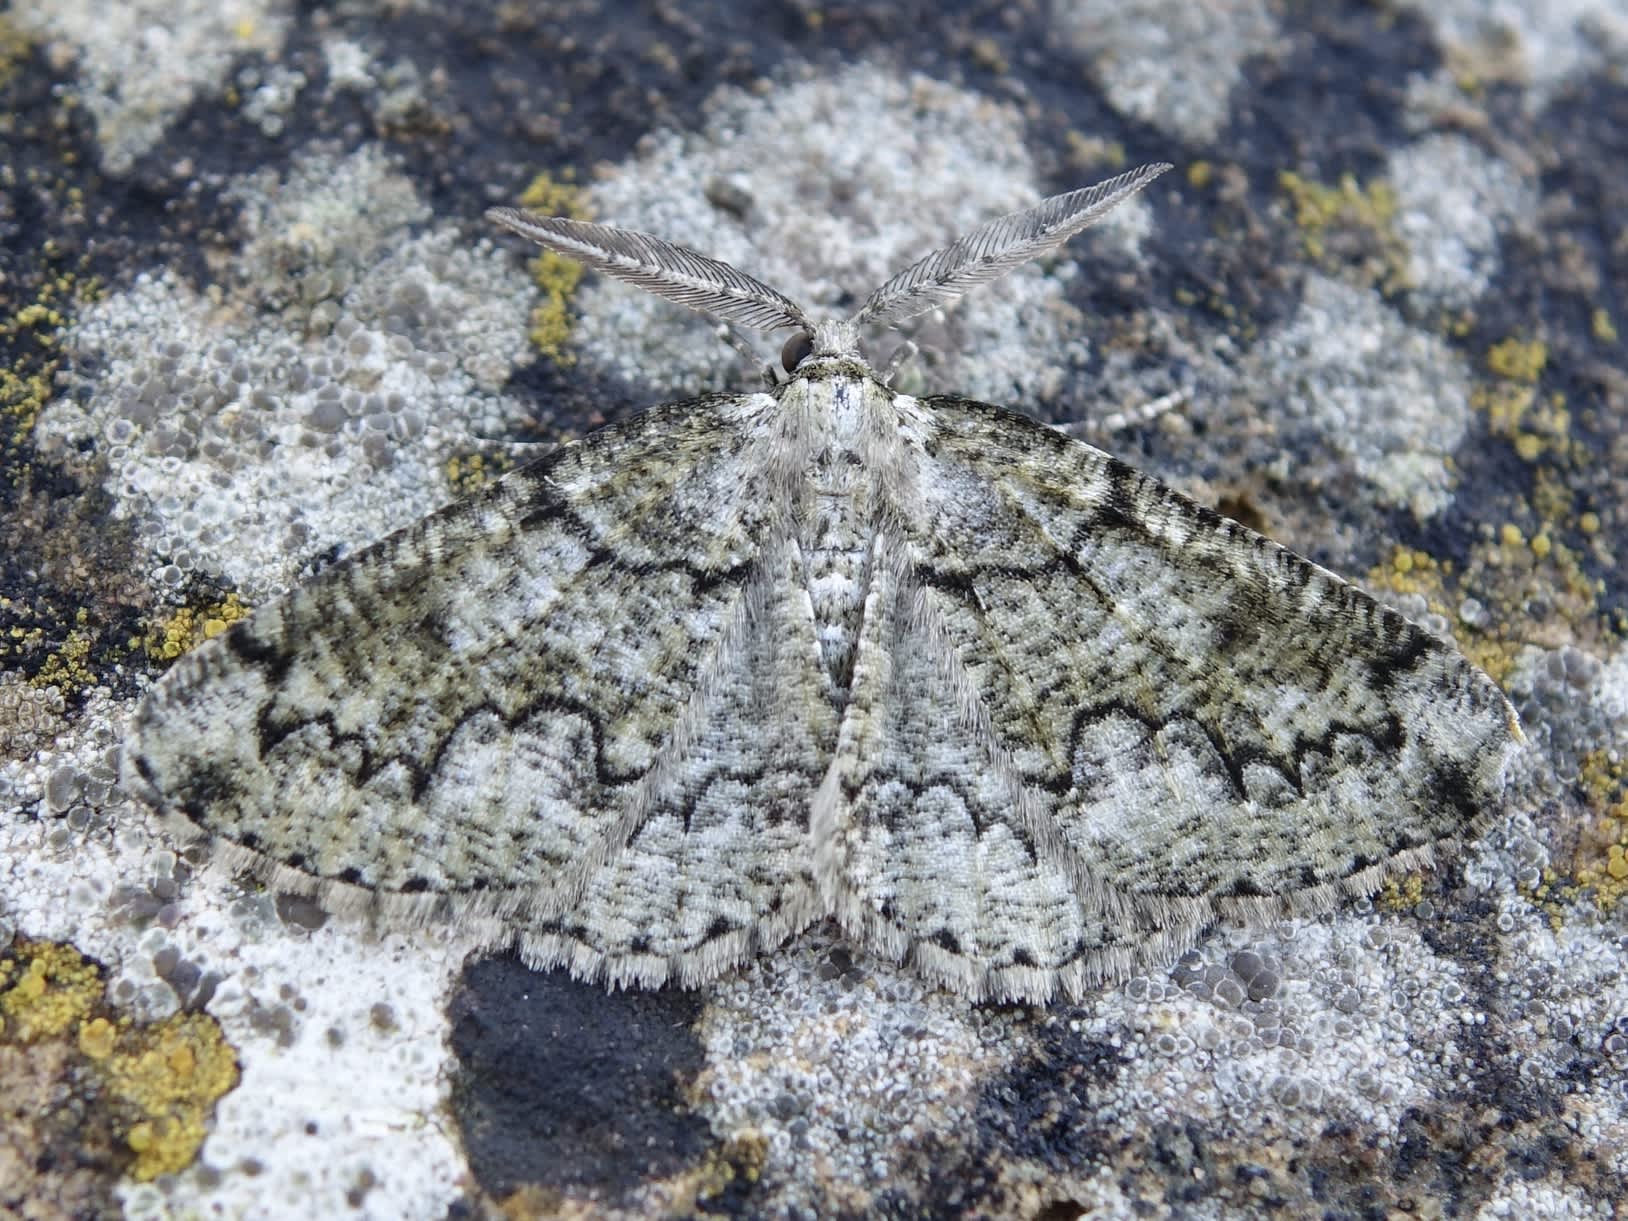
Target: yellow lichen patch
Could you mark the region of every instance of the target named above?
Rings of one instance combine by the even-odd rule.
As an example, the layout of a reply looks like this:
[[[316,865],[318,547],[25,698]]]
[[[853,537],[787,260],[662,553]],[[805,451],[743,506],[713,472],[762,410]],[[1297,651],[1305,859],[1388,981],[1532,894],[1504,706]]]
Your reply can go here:
[[[709,1202],[716,1201],[737,1184],[751,1185],[759,1182],[768,1154],[768,1142],[761,1132],[749,1128],[737,1132],[721,1145],[708,1149],[698,1161],[660,1183],[657,1194],[665,1204],[665,1210],[681,1215],[708,1211],[703,1207]]]
[[[91,685],[96,681],[96,675],[87,663],[96,638],[87,630],[74,629],[60,647],[47,656],[39,671],[28,680],[36,688],[54,687],[67,694]],[[82,623],[89,617],[82,609],[78,617]]]
[[[1084,133],[1072,129],[1064,135],[1066,149],[1065,157],[1070,170],[1079,173],[1097,173],[1122,169],[1128,158],[1128,153],[1122,142]]]
[[[1628,883],[1628,853],[1625,853],[1625,845],[1621,842],[1610,844],[1605,871],[1607,876],[1611,878],[1614,883]]]
[[[1533,489],[1530,498],[1532,511],[1540,522],[1545,523],[1539,533],[1546,533],[1555,528],[1565,528],[1572,522],[1576,495],[1560,473],[1547,466],[1539,469],[1535,472]],[[1582,529],[1582,515],[1578,515],[1577,528]]]
[[[31,51],[31,39],[4,13],[0,13],[0,86],[9,83],[15,74],[18,65],[28,58]]]
[[[1517,882],[1516,890],[1524,896],[1547,915],[1551,928],[1558,932],[1564,925],[1567,905],[1575,896],[1575,888],[1552,868],[1544,868],[1535,884]]]
[[[1519,519],[1488,526],[1466,556],[1457,588],[1472,593],[1483,609],[1473,617],[1475,631],[1466,633],[1453,623],[1460,648],[1475,663],[1500,682],[1507,676],[1522,645],[1553,647],[1581,644],[1599,630],[1598,611],[1604,587],[1601,578],[1589,574],[1585,552],[1560,541],[1575,532],[1587,536],[1581,514],[1573,513],[1574,495],[1549,467],[1539,466],[1530,501]],[[1447,600],[1452,622],[1466,603],[1455,598]],[[1527,609],[1537,605],[1546,609],[1534,618]],[[1374,582],[1404,589],[1398,580]]]
[[[1445,578],[1450,572],[1449,566],[1440,563],[1427,552],[1399,545],[1394,547],[1388,560],[1377,565],[1368,571],[1364,582],[1371,588],[1379,588],[1402,594],[1416,594],[1425,598],[1431,610],[1450,619],[1454,617],[1448,602]]]
[[[236,1086],[239,1076],[236,1058],[215,1020],[205,1015],[182,1013],[148,1027],[119,1028],[115,1046],[99,1059],[93,1058],[106,1084],[109,1100],[120,1116],[124,1139],[135,1158],[130,1174],[141,1182],[179,1170],[192,1163],[204,1138],[209,1111],[220,1097]]]
[[[581,264],[550,251],[544,251],[529,264],[533,277],[544,299],[532,310],[528,337],[538,350],[561,365],[569,365],[573,359],[566,349],[572,330],[569,303],[584,275]],[[541,214],[586,219],[591,215],[584,192],[574,183],[556,181],[546,174],[536,177],[520,195],[522,207]]]
[[[1587,889],[1602,910],[1612,910],[1628,896],[1628,764],[1602,749],[1584,756],[1579,771],[1579,784],[1589,809],[1596,816],[1580,838],[1574,870],[1577,886]]]
[[[1515,523],[1503,523],[1498,532],[1495,545],[1477,549],[1475,564],[1501,571],[1501,582],[1513,605],[1519,605],[1534,595],[1541,596],[1565,617],[1565,621],[1578,624],[1595,613],[1601,588],[1598,580],[1586,574],[1577,552],[1554,539],[1550,526],[1542,525],[1529,536]]]
[[[705,1202],[721,1196],[736,1182],[753,1185],[759,1180],[768,1155],[768,1141],[762,1134],[754,1130],[746,1130],[731,1137],[722,1148],[714,1151],[703,1160],[696,1181],[696,1196],[698,1201]]]
[[[1376,905],[1385,910],[1400,911],[1411,909],[1419,903],[1424,894],[1424,877],[1422,873],[1414,872],[1387,879],[1375,898]]]
[[[4,646],[0,646],[0,655],[22,656],[34,651],[44,641],[44,629],[38,625],[26,626],[14,623],[6,634]],[[0,598],[0,607],[11,609],[10,600]]]
[[[542,1218],[561,1219],[590,1216],[590,1210],[571,1200],[557,1188],[528,1182],[520,1184],[507,1195],[494,1201],[497,1216],[506,1221],[537,1221]]]
[[[1429,596],[1441,593],[1440,565],[1426,552],[1398,545],[1393,550],[1388,565],[1383,564],[1370,573],[1370,583],[1382,585],[1397,592],[1409,593],[1416,592]]]
[[[1582,625],[1595,615],[1603,588],[1601,580],[1585,571],[1584,554],[1611,546],[1607,539],[1595,541],[1602,529],[1599,515],[1591,511],[1575,512],[1576,496],[1560,472],[1548,466],[1538,467],[1530,499],[1538,525],[1527,545],[1538,565],[1536,571],[1548,584],[1543,594],[1567,617],[1566,622]],[[1578,550],[1557,541],[1574,533],[1582,536]]]
[[[1488,385],[1479,385],[1472,391],[1471,400],[1472,407],[1487,414],[1494,434],[1509,436],[1516,433],[1525,416],[1537,399],[1537,389],[1528,385],[1510,382],[1498,382]]]
[[[1537,385],[1548,363],[1548,346],[1540,340],[1524,340],[1511,337],[1491,346],[1485,360],[1494,380],[1476,387],[1471,396],[1472,407],[1486,414],[1493,434],[1511,438],[1518,454],[1527,462],[1535,462],[1547,451],[1565,452],[1570,430],[1570,414],[1564,394],[1540,395]]]
[[[86,1128],[111,1125],[131,1153],[129,1173],[141,1181],[181,1169],[193,1161],[203,1140],[209,1109],[239,1081],[236,1058],[214,1019],[200,1014],[181,1014],[147,1027],[97,1011],[105,1004],[102,969],[70,946],[19,938],[0,959],[0,1039],[16,1044],[63,1040],[84,1058],[74,1077],[97,1084],[84,1098]]]
[[[1488,623],[1467,624],[1458,612],[1465,599],[1448,587],[1451,580],[1459,590],[1479,587],[1484,580],[1483,569],[1474,567],[1468,578],[1458,579],[1450,563],[1438,561],[1426,552],[1398,545],[1387,561],[1377,565],[1365,575],[1364,583],[1370,588],[1421,596],[1432,613],[1441,615],[1447,622],[1461,651],[1476,665],[1500,682],[1511,670],[1519,650],[1519,642],[1506,637],[1501,626],[1502,617],[1493,613]]]
[[[33,299],[0,318],[0,339],[10,340],[17,362],[0,373],[0,447],[16,447],[26,441],[43,407],[50,400],[55,374],[61,360],[60,335],[68,320],[58,304],[70,300],[85,300],[95,296],[92,284],[79,282],[73,274],[62,273],[32,288]],[[0,56],[4,55],[4,31],[0,26]]]
[[[0,1035],[9,1041],[25,1043],[61,1035],[83,1021],[101,999],[103,988],[100,968],[70,947],[54,943],[19,939],[0,960]]]
[[[1597,308],[1592,312],[1591,325],[1594,337],[1604,343],[1615,343],[1618,338],[1618,332],[1610,313],[1603,308]]]
[[[1287,170],[1278,176],[1278,185],[1290,199],[1306,255],[1319,263],[1354,276],[1357,281],[1391,293],[1408,287],[1407,250],[1394,226],[1398,207],[1394,190],[1382,180],[1363,187],[1353,175],[1345,175],[1332,187]]]
[[[237,593],[231,592],[219,601],[195,608],[186,606],[177,610],[161,625],[149,633],[144,643],[146,652],[155,660],[171,660],[225,631],[231,624],[248,616],[252,608],[243,603]]]
[[[1513,670],[1521,652],[1520,641],[1501,636],[1489,636],[1469,639],[1460,643],[1460,649],[1467,659],[1501,685]]]
[[[97,1017],[81,1024],[78,1033],[78,1046],[81,1053],[93,1061],[106,1061],[116,1048],[118,1031],[114,1023],[103,1017]]]
[[[1496,344],[1488,352],[1487,361],[1489,369],[1497,376],[1508,380],[1532,384],[1537,382],[1547,364],[1548,354],[1547,346],[1540,340],[1523,341],[1511,337]]]
[[[521,192],[518,202],[525,209],[547,215],[566,216],[578,219],[589,219],[591,215],[583,188],[569,180],[559,181],[544,172],[536,176]]]
[[[20,375],[9,369],[0,369],[0,421],[9,421],[10,428],[5,440],[11,446],[19,445],[27,438],[40,412],[49,399],[52,376],[56,367],[54,362],[47,367]]]
[[[60,311],[42,302],[35,302],[18,310],[12,318],[9,330],[31,330],[39,332],[38,341],[47,345],[54,345],[57,340],[57,333],[66,320]]]
[[[565,350],[572,332],[569,302],[580,282],[583,272],[581,265],[556,253],[546,251],[532,261],[531,268],[534,280],[543,294],[543,300],[532,311],[527,335],[538,350],[562,366],[573,364],[575,357]]]
[[[455,455],[446,460],[444,470],[449,484],[454,492],[460,495],[468,495],[478,490],[511,469],[512,463],[503,457],[489,458],[476,452],[475,454]]]

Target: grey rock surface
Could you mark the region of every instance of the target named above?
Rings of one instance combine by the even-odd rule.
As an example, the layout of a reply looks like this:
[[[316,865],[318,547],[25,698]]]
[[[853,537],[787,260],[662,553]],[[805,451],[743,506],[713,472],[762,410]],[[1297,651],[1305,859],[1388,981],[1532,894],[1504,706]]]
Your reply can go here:
[[[101,1207],[131,1215],[614,1215],[1363,1216],[1397,1212],[1553,1218],[1613,1216],[1628,1176],[1628,503],[1627,98],[1622,3],[1402,5],[1157,4],[759,7],[569,3],[450,13],[433,5],[85,5],[19,0],[0,19],[0,82],[10,164],[0,203],[0,936],[68,942],[107,967],[109,1011],[141,1023],[196,1009],[218,1021],[242,1068],[186,1168],[141,1182],[118,1151],[99,1161]],[[1050,1008],[968,1004],[818,928],[701,992],[613,993],[469,953],[454,931],[389,933],[261,891],[181,855],[112,782],[124,723],[169,658],[275,593],[545,446],[652,402],[756,376],[690,317],[630,291],[564,274],[484,232],[481,209],[524,196],[692,244],[819,306],[836,305],[985,216],[1155,158],[1179,168],[1113,225],[919,329],[909,388],[977,394],[1060,424],[1348,577],[1462,647],[1510,693],[1531,739],[1493,830],[1456,859],[1317,920],[1215,931],[1171,968]],[[72,1034],[55,1061],[0,1056],[0,1098],[49,1071],[61,1115],[95,1114]],[[36,1158],[0,1190],[0,1206],[46,1215],[59,1184]]]

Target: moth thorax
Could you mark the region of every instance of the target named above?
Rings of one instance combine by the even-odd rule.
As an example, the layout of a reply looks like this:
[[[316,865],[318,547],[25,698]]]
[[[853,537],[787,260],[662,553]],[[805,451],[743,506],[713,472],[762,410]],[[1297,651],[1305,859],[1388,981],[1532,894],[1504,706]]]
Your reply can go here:
[[[846,705],[853,672],[854,654],[862,622],[866,591],[871,583],[870,558],[874,533],[868,489],[853,484],[857,469],[841,461],[817,462],[811,474],[814,491],[813,510],[804,525],[802,542],[807,583],[822,663],[834,700],[839,708]]]

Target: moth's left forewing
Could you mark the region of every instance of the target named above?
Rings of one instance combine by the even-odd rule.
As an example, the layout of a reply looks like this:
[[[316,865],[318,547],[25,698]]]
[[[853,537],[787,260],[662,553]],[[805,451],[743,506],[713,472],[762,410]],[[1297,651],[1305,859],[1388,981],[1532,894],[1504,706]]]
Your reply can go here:
[[[713,396],[656,407],[559,450],[352,556],[177,662],[141,705],[124,749],[131,786],[183,837],[210,836],[225,864],[338,909],[365,909],[398,926],[441,915],[519,943],[526,960],[619,984],[696,983],[804,926],[816,913],[802,822],[830,745],[811,716],[815,644],[785,541],[748,471],[776,404],[765,396]]]

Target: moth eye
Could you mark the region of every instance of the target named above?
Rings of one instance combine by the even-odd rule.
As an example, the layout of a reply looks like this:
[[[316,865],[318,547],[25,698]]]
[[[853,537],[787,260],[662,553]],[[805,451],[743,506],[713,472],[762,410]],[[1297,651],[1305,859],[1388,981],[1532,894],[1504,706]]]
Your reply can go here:
[[[812,351],[812,337],[804,332],[798,332],[789,338],[782,347],[781,362],[786,373],[792,372]]]

